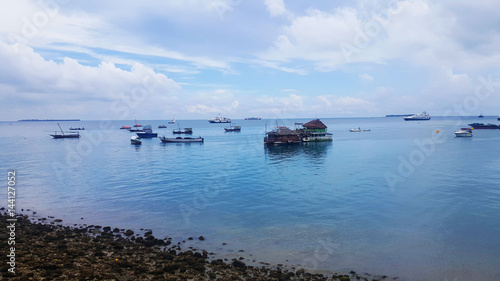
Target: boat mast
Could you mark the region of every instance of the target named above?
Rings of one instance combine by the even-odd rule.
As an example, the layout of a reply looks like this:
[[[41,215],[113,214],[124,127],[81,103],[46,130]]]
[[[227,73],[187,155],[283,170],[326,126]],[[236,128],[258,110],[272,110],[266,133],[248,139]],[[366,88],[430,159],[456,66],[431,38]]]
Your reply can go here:
[[[62,133],[63,136],[64,134],[64,133],[60,125],[58,124],[60,123],[57,123]]]

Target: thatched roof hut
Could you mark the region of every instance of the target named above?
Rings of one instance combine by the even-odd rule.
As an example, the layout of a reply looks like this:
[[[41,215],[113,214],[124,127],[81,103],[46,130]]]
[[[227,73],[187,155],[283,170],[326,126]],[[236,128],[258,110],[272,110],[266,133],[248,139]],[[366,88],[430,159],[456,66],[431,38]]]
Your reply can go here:
[[[318,119],[314,119],[302,125],[304,128],[309,129],[325,129],[328,127],[325,124]]]

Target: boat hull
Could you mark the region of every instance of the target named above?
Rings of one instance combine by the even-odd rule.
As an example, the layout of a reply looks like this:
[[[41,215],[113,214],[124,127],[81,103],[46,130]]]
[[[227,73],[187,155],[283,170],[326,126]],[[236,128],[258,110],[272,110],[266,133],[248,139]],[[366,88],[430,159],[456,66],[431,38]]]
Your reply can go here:
[[[138,137],[143,138],[155,138],[157,137],[157,133],[149,133],[143,132],[139,132],[137,133],[136,133]]]
[[[455,132],[456,137],[471,137],[473,136],[472,133]]]
[[[181,137],[176,138],[172,138],[160,137],[160,139],[162,142],[163,143],[194,143],[199,142],[197,143],[202,143],[204,142],[204,138],[179,138]]]
[[[55,139],[72,138],[80,138],[80,135],[79,134],[75,134],[59,135],[55,135],[51,134],[51,136]]]

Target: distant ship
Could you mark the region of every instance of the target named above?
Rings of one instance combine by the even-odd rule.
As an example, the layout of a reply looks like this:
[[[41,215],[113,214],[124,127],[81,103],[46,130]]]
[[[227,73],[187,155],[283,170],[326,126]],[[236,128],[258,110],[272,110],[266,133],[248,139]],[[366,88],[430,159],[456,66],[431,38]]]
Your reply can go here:
[[[478,118],[484,118],[483,114],[481,112],[480,115],[479,114]]]
[[[474,129],[500,129],[500,125],[493,124],[489,123],[490,124],[478,123],[472,123],[467,125],[471,126]]]
[[[429,120],[431,119],[431,115],[430,117],[425,111],[423,113],[419,114],[415,114],[411,116],[404,117],[404,120],[407,121],[418,121]]]
[[[261,118],[259,117],[249,117],[245,118],[245,120],[261,120]]]
[[[231,123],[231,119],[225,117],[217,116],[213,118],[208,120],[211,123]]]

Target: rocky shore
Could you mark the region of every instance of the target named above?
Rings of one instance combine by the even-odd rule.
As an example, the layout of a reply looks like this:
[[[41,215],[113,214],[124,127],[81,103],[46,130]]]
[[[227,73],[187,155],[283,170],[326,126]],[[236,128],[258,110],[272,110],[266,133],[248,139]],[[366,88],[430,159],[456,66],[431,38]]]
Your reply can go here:
[[[85,225],[63,226],[60,220],[53,217],[45,218],[31,218],[25,215],[17,215],[15,225],[15,246],[7,243],[12,235],[9,227],[11,217],[0,210],[0,239],[1,243],[0,250],[3,260],[0,266],[0,281],[4,276],[11,280],[229,280],[378,280],[389,279],[385,276],[370,276],[366,274],[360,275],[354,272],[347,274],[332,274],[328,276],[308,272],[303,269],[290,269],[279,266],[253,266],[245,264],[243,258],[230,260],[217,259],[213,254],[203,250],[191,248],[185,250],[181,248],[181,242],[173,243],[171,238],[159,239],[153,236],[152,230],[143,230],[139,235],[131,230],[113,228],[109,226]],[[9,271],[13,264],[9,264],[8,253],[15,247],[15,274]],[[203,241],[205,237],[201,236],[196,238],[189,238]]]

